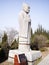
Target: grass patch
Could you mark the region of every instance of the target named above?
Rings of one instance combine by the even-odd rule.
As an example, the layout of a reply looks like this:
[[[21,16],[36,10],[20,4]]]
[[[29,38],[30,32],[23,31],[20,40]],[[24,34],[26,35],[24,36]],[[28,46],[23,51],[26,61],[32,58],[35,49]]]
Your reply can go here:
[[[36,60],[34,65],[37,65],[42,59],[42,57]]]
[[[47,48],[45,47],[41,48],[40,49],[41,52],[47,51]]]

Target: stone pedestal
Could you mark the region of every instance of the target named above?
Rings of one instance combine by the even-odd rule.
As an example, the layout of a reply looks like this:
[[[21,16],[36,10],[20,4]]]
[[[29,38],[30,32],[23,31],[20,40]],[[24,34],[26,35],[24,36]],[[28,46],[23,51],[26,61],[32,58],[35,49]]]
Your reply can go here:
[[[19,50],[10,50],[9,53],[8,62],[12,62],[14,65],[14,56],[17,55],[21,54],[25,54],[26,57],[28,62],[28,65],[34,65],[35,60],[36,60],[42,56],[41,52],[39,51],[34,51],[30,50],[28,53],[27,51],[23,52]],[[20,62],[20,61],[19,60],[19,62]]]

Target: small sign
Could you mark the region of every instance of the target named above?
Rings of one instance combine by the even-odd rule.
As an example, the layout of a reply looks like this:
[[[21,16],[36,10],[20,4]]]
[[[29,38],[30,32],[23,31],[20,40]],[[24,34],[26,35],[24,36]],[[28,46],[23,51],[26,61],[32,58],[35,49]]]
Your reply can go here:
[[[19,54],[20,65],[29,65],[27,63],[27,59],[25,55],[26,54]]]

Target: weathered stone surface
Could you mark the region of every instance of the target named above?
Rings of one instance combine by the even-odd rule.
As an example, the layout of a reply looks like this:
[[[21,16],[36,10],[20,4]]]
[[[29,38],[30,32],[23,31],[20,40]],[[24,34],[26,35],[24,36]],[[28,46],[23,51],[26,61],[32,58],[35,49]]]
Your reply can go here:
[[[19,36],[19,49],[24,51],[30,50],[30,45],[26,45],[29,44],[30,44],[31,32],[31,21],[29,13],[30,9],[29,5],[25,3],[24,5],[23,3],[23,8],[21,12],[20,10],[19,17],[19,29],[20,27]],[[22,48],[23,48],[24,49],[22,49]]]

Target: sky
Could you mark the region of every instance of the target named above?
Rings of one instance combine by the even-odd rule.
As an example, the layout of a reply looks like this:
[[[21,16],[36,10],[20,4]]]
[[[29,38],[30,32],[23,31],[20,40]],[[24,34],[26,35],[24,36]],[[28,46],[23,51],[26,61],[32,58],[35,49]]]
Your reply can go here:
[[[49,0],[0,0],[0,30],[3,30],[9,28],[13,28],[17,30],[18,32],[19,30],[19,26],[18,15],[21,10],[22,10],[22,6],[24,2],[28,4],[30,7],[30,14],[29,12],[31,20],[31,25],[33,32],[36,30],[39,24],[42,25],[43,28],[47,30],[49,30]]]

